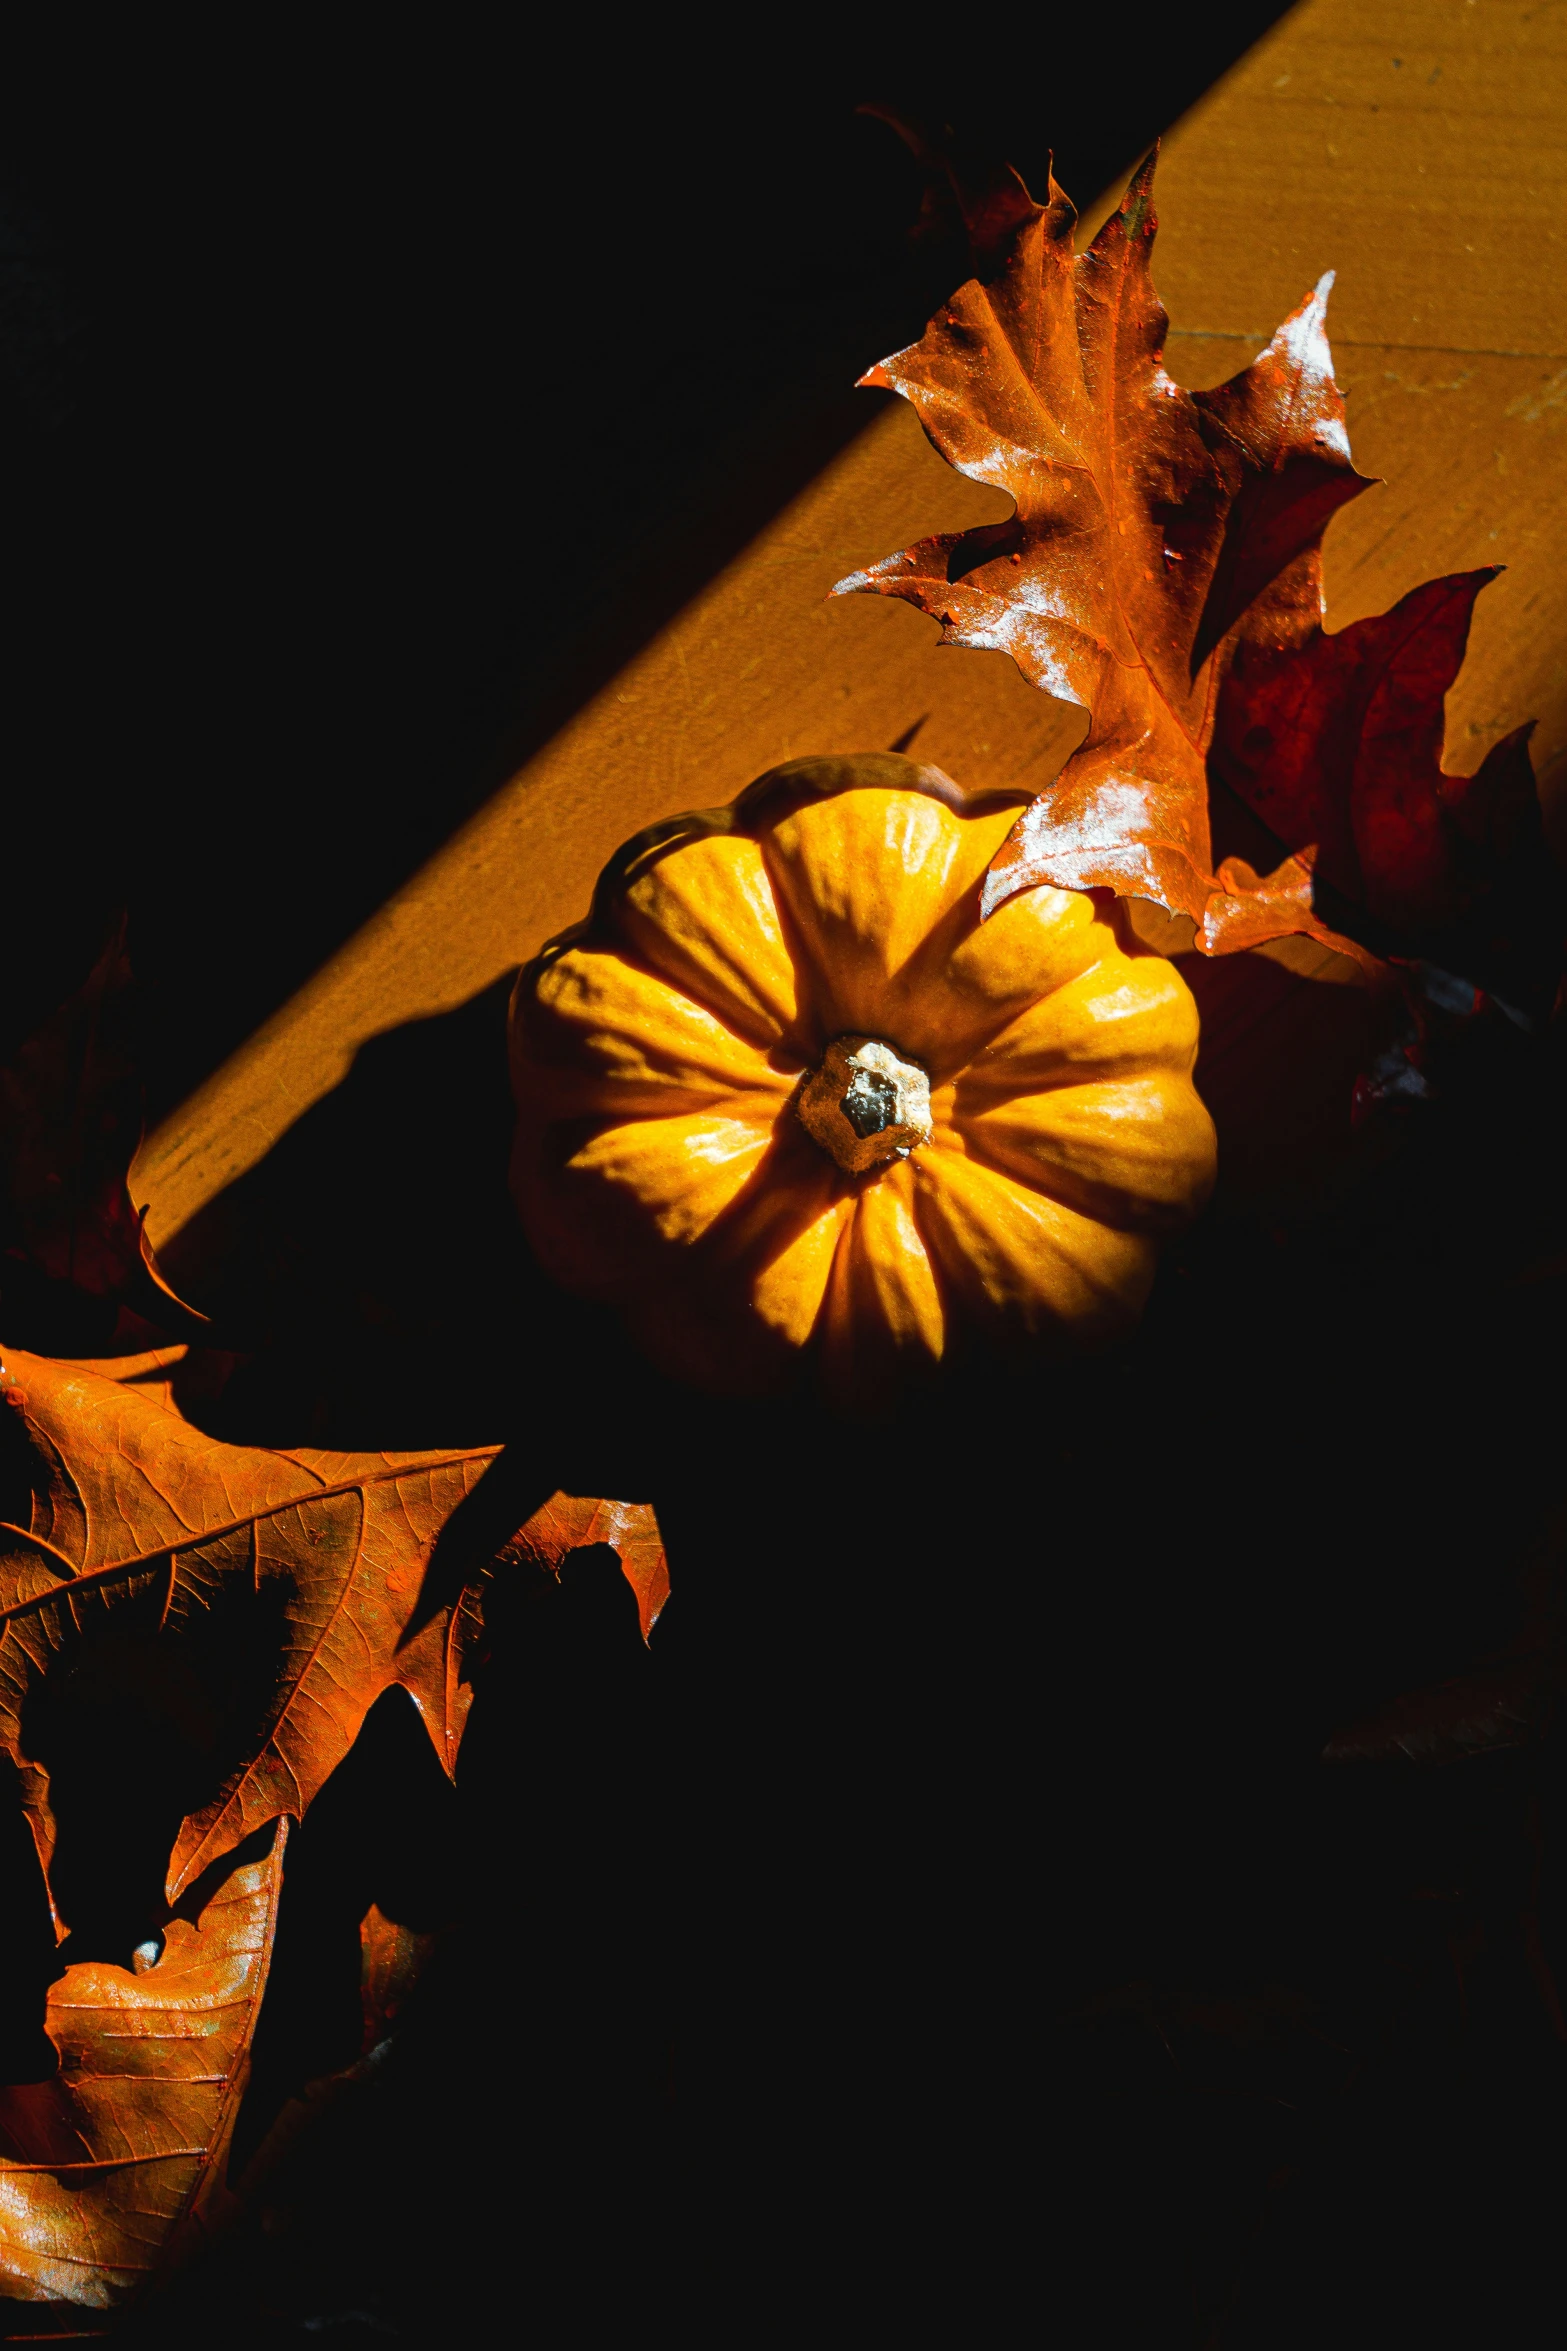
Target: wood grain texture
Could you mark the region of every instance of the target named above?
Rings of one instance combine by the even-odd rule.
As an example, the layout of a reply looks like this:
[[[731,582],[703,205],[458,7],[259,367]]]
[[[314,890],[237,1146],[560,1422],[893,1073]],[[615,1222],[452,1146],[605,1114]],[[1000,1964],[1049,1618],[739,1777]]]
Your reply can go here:
[[[1567,10],[1522,0],[1307,0],[1185,119],[1160,158],[1156,275],[1174,326],[1167,359],[1172,375],[1193,388],[1230,376],[1325,267],[1337,270],[1328,322],[1357,465],[1386,483],[1335,518],[1326,542],[1328,621],[1333,630],[1380,610],[1432,575],[1501,561],[1508,569],[1478,604],[1468,660],[1448,703],[1446,766],[1469,773],[1501,732],[1536,717],[1535,760],[1558,852],[1567,845],[1567,583],[1556,546],[1567,481]]]
[[[1547,544],[1567,465],[1567,15],[1509,0],[1307,0],[1188,116],[1167,141],[1159,175],[1157,280],[1173,319],[1170,371],[1189,385],[1216,383],[1245,363],[1325,267],[1340,273],[1329,321],[1359,466],[1388,482],[1335,520],[1326,542],[1330,627],[1378,610],[1433,573],[1502,559],[1512,567],[1481,601],[1468,668],[1449,702],[1448,765],[1471,769],[1497,732],[1537,714],[1541,768],[1552,813],[1567,791],[1567,583]],[[890,408],[237,1054],[147,1140],[132,1179],[161,1246],[337,1083],[370,1036],[462,1004],[584,910],[595,873],[619,840],[660,815],[725,799],[766,767],[794,754],[910,747],[969,786],[1046,782],[1081,734],[1082,716],[1032,691],[1001,655],[938,649],[934,622],[869,597],[823,602],[830,582],[916,536],[1002,518],[1004,499],[947,471],[901,403]]]

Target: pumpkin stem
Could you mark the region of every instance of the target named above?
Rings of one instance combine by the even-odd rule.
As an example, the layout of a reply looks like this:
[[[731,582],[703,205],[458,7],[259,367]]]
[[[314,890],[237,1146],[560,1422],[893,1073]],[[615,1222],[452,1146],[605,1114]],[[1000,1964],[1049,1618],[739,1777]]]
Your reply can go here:
[[[795,1098],[799,1118],[815,1142],[848,1174],[863,1174],[907,1157],[912,1149],[932,1139],[929,1073],[885,1040],[855,1033],[832,1039],[818,1068],[807,1074]]]

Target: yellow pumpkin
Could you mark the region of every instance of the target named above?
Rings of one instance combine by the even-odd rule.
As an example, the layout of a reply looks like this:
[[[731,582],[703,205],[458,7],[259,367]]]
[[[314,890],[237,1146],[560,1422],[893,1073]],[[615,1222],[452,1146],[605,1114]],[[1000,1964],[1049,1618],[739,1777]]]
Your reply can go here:
[[[727,807],[673,820],[629,842],[602,876],[591,916],[522,972],[511,1010],[513,1077],[519,1113],[512,1188],[543,1266],[570,1290],[623,1308],[644,1348],[664,1367],[709,1389],[768,1391],[811,1361],[839,1404],[873,1403],[971,1343],[1092,1344],[1121,1334],[1139,1314],[1153,1275],[1158,1235],[1194,1214],[1214,1179],[1214,1129],[1191,1081],[1199,1028],[1191,993],[1167,959],[1144,951],[1103,901],[1041,885],[980,920],[980,881],[1018,811],[1017,794],[970,799],[938,772],[891,754],[790,762]]]

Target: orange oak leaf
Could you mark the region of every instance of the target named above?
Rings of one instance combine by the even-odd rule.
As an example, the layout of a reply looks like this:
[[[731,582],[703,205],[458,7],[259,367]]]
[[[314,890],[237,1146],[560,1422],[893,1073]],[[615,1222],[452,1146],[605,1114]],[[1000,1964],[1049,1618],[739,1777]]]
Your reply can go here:
[[[1246,861],[1234,856],[1221,862],[1217,873],[1219,889],[1206,905],[1200,943],[1208,953],[1236,952],[1281,936],[1280,916],[1291,932],[1312,930],[1314,846],[1308,845],[1265,878],[1258,877]]]
[[[902,598],[941,621],[946,641],[1006,650],[1033,683],[1089,712],[1087,735],[1052,787],[1024,811],[985,879],[985,913],[1036,881],[1145,897],[1193,922],[1196,947],[1215,956],[1301,933],[1348,956],[1373,983],[1387,981],[1386,957],[1463,975],[1527,1018],[1550,1010],[1563,964],[1564,890],[1545,848],[1525,729],[1514,730],[1467,779],[1440,770],[1445,697],[1463,658],[1473,600],[1492,570],[1430,582],[1389,612],[1328,637],[1322,626],[1320,539],[1334,512],[1369,485],[1354,471],[1323,323],[1329,275],[1246,370],[1212,392],[1184,392],[1161,366],[1167,320],[1151,286],[1152,158],[1086,253],[1073,255],[1073,210],[1053,181],[1041,207],[1010,169],[962,169],[898,124],[927,165],[944,170],[968,227],[977,270],[918,341],[862,379],[907,396],[936,447],[959,469],[1012,495],[1011,520],[926,540],[838,585]],[[1233,857],[1214,871],[1209,775],[1272,831],[1282,858],[1264,877]]]
[[[233,1866],[194,1917],[172,1918],[161,1941],[138,1953],[135,1970],[96,1960],[68,1967],[50,1989],[45,2027],[58,2055],[58,2072],[48,2080],[0,2089],[0,2292],[12,2299],[106,2310],[117,2307],[199,2244],[235,2203],[223,2177],[271,1955],[287,1824],[280,1821],[266,1839],[268,1849]]]
[[[361,1923],[361,2003],[364,2022],[361,2055],[366,2055],[389,2034],[439,1939],[439,1931],[418,1930],[391,1919],[374,1904]]]
[[[503,1545],[471,1533],[450,1557],[447,1537],[501,1448],[416,1454],[274,1451],[217,1443],[182,1415],[179,1394],[202,1366],[174,1347],[106,1362],[67,1362],[7,1349],[0,1373],[0,1470],[25,1473],[32,1492],[24,1523],[0,1525],[0,1738],[16,1766],[61,1936],[80,1926],[75,1899],[92,1908],[79,1865],[61,1870],[72,1831],[60,1793],[82,1780],[69,1741],[81,1709],[133,1695],[145,1730],[120,1758],[132,1799],[114,1817],[132,1823],[147,1755],[167,1732],[180,1767],[179,1805],[156,1849],[168,1868],[129,1968],[93,1954],[65,1967],[49,1998],[46,2027],[61,2061],[55,2077],[0,2092],[0,2288],[13,2296],[110,2308],[184,2255],[233,2203],[220,2181],[270,1954],[283,1837],[348,1751],[375,1697],[396,1682],[408,1689],[448,1773],[455,1764],[484,1638],[482,1591],[496,1570],[521,1560],[557,1572],[568,1551],[605,1542],[616,1548],[647,1628],[668,1589],[657,1522],[647,1507],[555,1495]],[[371,1913],[365,1924],[365,2017],[379,2038],[406,1997],[435,1940]]]
[[[569,1551],[605,1543],[617,1551],[625,1577],[636,1597],[643,1634],[647,1639],[670,1593],[669,1573],[662,1538],[653,1509],[647,1505],[573,1497],[559,1493],[539,1509],[512,1540],[501,1557],[525,1557],[556,1574]]]
[[[522,1557],[555,1570],[568,1550],[605,1542],[617,1550],[647,1631],[669,1590],[661,1537],[648,1507],[555,1495],[498,1551],[487,1541],[442,1561],[439,1579],[425,1574],[460,1508],[501,1452],[497,1446],[418,1454],[267,1450],[218,1443],[182,1416],[177,1393],[190,1359],[180,1347],[91,1364],[5,1352],[0,1397],[32,1487],[27,1525],[0,1525],[0,1741],[14,1759],[61,1933],[71,1924],[59,1895],[51,1769],[67,1734],[58,1719],[60,1690],[72,1682],[102,1698],[124,1687],[160,1715],[183,1760],[185,1802],[167,1873],[167,1901],[256,1829],[281,1815],[301,1818],[384,1688],[406,1687],[448,1775],[454,1771],[483,1643],[482,1588],[496,1569]]]
[[[57,1827],[48,1791],[55,1725],[50,1696],[72,1675],[157,1696],[188,1761],[189,1800],[169,1865],[167,1895],[173,1903],[201,1870],[279,1814],[298,1818],[350,1747],[373,1700],[395,1682],[408,1688],[446,1770],[452,1770],[469,1701],[469,1662],[480,1632],[479,1594],[489,1561],[477,1558],[446,1607],[419,1621],[422,1574],[443,1529],[500,1451],[497,1447],[424,1454],[281,1452],[219,1444],[183,1419],[174,1396],[183,1349],[103,1363],[68,1363],[6,1351],[0,1394],[25,1437],[33,1491],[29,1524],[0,1530],[0,1738],[17,1763],[40,1856],[52,1879]]]
[[[931,538],[839,583],[836,593],[873,592],[905,599],[941,622],[945,641],[1007,651],[1033,684],[1089,712],[1088,734],[1049,792],[1027,809],[993,862],[985,887],[985,912],[1037,881],[1146,897],[1191,919],[1207,952],[1304,929],[1358,958],[1363,952],[1319,922],[1284,868],[1257,893],[1224,886],[1213,870],[1205,761],[1217,682],[1209,656],[1257,597],[1292,566],[1311,565],[1331,514],[1370,484],[1354,471],[1324,329],[1327,277],[1249,367],[1215,392],[1187,393],[1162,368],[1167,318],[1151,286],[1152,158],[1086,252],[1073,254],[1074,209],[1054,182],[1011,231],[999,275],[963,285],[914,346],[884,361],[862,381],[895,389],[911,401],[936,448],[961,471],[1008,491],[1017,509],[1009,521]]]
[[[1448,776],[1441,768],[1445,697],[1463,661],[1475,600],[1499,566],[1426,582],[1385,613],[1327,635],[1315,597],[1280,595],[1247,617],[1220,691],[1211,756],[1213,771],[1291,851],[1314,854],[1316,875],[1369,920],[1369,935],[1389,953],[1420,957],[1474,982],[1529,1014],[1549,1012],[1561,970],[1564,921],[1561,884],[1546,850],[1525,725],[1495,745],[1472,777]]]

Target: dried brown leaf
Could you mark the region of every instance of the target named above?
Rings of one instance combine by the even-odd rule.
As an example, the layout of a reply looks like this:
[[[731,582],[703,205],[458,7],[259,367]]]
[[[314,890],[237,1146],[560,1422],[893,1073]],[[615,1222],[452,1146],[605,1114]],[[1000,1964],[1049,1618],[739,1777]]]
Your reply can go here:
[[[193,2249],[234,2205],[223,2175],[273,1944],[286,1826],[279,1822],[267,1851],[235,1865],[194,1918],[171,1920],[159,1956],[138,1972],[97,1960],[69,1967],[50,1989],[45,2028],[60,2057],[54,2078],[0,2089],[0,2287],[9,2298],[107,2310],[122,2303]]]
[[[171,1386],[181,1349],[97,1365],[59,1362],[11,1350],[0,1373],[0,1393],[27,1435],[34,1486],[29,1526],[0,1529],[0,1734],[23,1774],[25,1801],[47,1874],[56,1840],[48,1774],[32,1732],[46,1688],[96,1656],[101,1671],[141,1672],[148,1649],[179,1653],[182,1677],[169,1696],[212,1789],[191,1807],[171,1855],[167,1895],[172,1902],[202,1869],[280,1813],[298,1818],[351,1745],[374,1698],[395,1682],[408,1687],[445,1769],[452,1770],[469,1701],[468,1668],[480,1631],[479,1592],[488,1563],[480,1560],[449,1606],[416,1623],[423,1573],[442,1528],[500,1451],[496,1446],[427,1454],[277,1452],[218,1444],[180,1416]]]
[[[1330,272],[1246,370],[1213,391],[1187,392],[1162,367],[1167,318],[1152,287],[1152,157],[1085,254],[1073,253],[1074,210],[1053,180],[1038,206],[1012,172],[959,171],[898,125],[930,168],[945,168],[982,264],[919,339],[862,379],[908,397],[936,448],[958,469],[1011,495],[1010,520],[926,539],[837,585],[905,600],[940,621],[945,642],[1006,651],[1034,685],[1089,712],[1088,732],[1052,787],[1023,812],[985,879],[985,913],[1037,882],[1144,898],[1192,922],[1200,951],[1216,956],[1301,934],[1348,957],[1379,986],[1387,958],[1425,959],[1474,979],[1529,1012],[1548,1010],[1562,964],[1563,894],[1545,853],[1524,736],[1510,735],[1470,779],[1440,773],[1444,697],[1461,659],[1473,596],[1490,572],[1430,583],[1387,614],[1329,637],[1322,629],[1320,539],[1334,512],[1370,485],[1354,470],[1324,326]],[[1231,856],[1215,870],[1208,783],[1210,746],[1216,773],[1272,832],[1282,856],[1266,874]]]
[[[1074,210],[1052,179],[1047,202],[1016,228],[1002,274],[963,286],[915,346],[886,360],[865,379],[909,397],[935,446],[961,471],[1008,491],[1017,506],[1012,521],[929,539],[838,585],[902,598],[940,620],[945,641],[1008,651],[1033,684],[1090,712],[1087,736],[1050,791],[1027,810],[994,862],[986,887],[986,911],[1038,880],[1147,897],[1193,920],[1208,951],[1222,951],[1235,921],[1253,938],[1302,929],[1339,944],[1301,902],[1294,871],[1281,872],[1241,917],[1213,868],[1204,762],[1215,686],[1206,658],[1243,610],[1279,575],[1316,548],[1332,512],[1369,485],[1353,471],[1324,329],[1326,279],[1249,368],[1215,393],[1187,394],[1161,366],[1167,318],[1151,286],[1152,158],[1085,254],[1073,254]]]
[[[648,1637],[669,1594],[669,1573],[662,1539],[653,1510],[647,1505],[573,1497],[558,1492],[532,1516],[507,1547],[506,1556],[526,1557],[555,1574],[570,1551],[604,1543],[618,1551],[623,1573],[635,1594],[644,1638]]]

